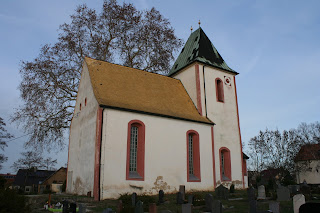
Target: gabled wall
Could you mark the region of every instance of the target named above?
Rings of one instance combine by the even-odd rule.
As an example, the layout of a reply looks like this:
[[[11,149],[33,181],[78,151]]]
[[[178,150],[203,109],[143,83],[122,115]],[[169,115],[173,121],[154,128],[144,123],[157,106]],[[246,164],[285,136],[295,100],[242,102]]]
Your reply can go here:
[[[76,104],[70,129],[69,150],[67,180],[67,193],[86,195],[89,191],[93,195],[94,175],[95,153],[96,128],[98,104],[94,95],[87,66],[85,62],[84,62],[78,91]],[[80,103],[81,105],[81,111],[80,108]]]
[[[171,77],[173,77],[181,80],[191,98],[201,115],[206,116],[216,124],[214,130],[216,180],[216,185],[222,184],[229,187],[233,182],[237,188],[247,187],[242,174],[242,152],[240,130],[238,116],[237,99],[236,94],[235,75],[227,71],[209,66],[202,66],[204,65],[195,62]],[[222,181],[220,173],[220,157],[219,148],[225,147],[230,150],[231,166],[231,181]],[[216,88],[216,81],[217,77],[223,81],[224,103],[217,101]],[[225,82],[226,77],[230,80],[228,86]]]
[[[299,172],[298,170],[296,173],[297,184],[302,183],[306,180],[307,184],[320,184],[320,160],[311,160],[309,161],[300,161],[296,162],[296,167],[301,168]]]

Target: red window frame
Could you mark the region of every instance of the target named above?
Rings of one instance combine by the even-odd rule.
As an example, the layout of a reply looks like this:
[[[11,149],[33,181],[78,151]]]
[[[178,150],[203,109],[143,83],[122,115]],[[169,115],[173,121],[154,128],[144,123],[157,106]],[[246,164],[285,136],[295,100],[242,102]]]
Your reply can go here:
[[[139,120],[133,120],[128,123],[127,143],[127,153],[126,172],[126,180],[131,180],[144,181],[144,177],[145,157],[145,126],[143,122]],[[131,127],[134,126],[138,127],[138,136],[137,155],[137,168],[138,178],[137,176],[133,176],[131,175],[129,170],[130,164],[130,152],[131,132]]]
[[[199,135],[197,131],[193,130],[189,130],[186,134],[187,155],[187,182],[201,182],[200,161],[200,152],[199,139]],[[189,174],[189,137],[190,133],[193,137],[193,164],[194,174],[192,175]]]
[[[216,78],[215,80],[216,86],[216,98],[217,102],[224,102],[224,95],[223,82],[220,78]]]
[[[220,177],[222,182],[228,181],[232,181],[231,170],[231,159],[230,150],[226,147],[222,147],[219,149],[220,167]],[[222,154],[223,152],[224,160],[224,169],[225,177],[223,177],[222,170],[223,172],[222,163]]]

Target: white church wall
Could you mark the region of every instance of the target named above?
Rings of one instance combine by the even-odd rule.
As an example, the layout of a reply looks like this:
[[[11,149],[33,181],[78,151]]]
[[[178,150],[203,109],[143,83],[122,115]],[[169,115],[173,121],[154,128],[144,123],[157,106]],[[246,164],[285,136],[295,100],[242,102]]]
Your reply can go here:
[[[100,188],[102,189],[100,193],[101,199],[111,198],[115,198],[125,193],[150,194],[157,194],[160,189],[166,192],[175,192],[179,190],[179,185],[185,185],[187,191],[192,190],[213,190],[213,174],[212,149],[211,126],[209,125],[161,117],[110,109],[104,109],[103,116],[103,129],[101,153],[101,167]],[[145,125],[145,170],[144,181],[126,180],[127,141],[128,127],[128,123],[132,120],[141,120]],[[201,182],[187,182],[187,153],[186,134],[188,130],[194,130],[199,133],[200,155],[200,160]]]
[[[98,104],[95,98],[91,84],[88,69],[85,63],[84,64],[79,87],[75,109],[70,129],[68,166],[67,181],[67,193],[86,195],[89,191],[93,192],[94,170],[95,143],[96,137],[96,124]],[[81,111],[80,108],[80,102],[81,104]]]
[[[234,75],[224,71],[207,66],[205,66],[203,76],[203,65],[199,63],[199,75],[200,91],[202,115],[206,116],[216,124],[214,128],[215,157],[216,179],[216,185],[222,184],[228,187],[233,183],[238,188],[243,188],[242,167],[242,157],[239,131],[237,107],[234,80]],[[174,75],[173,77],[181,80],[186,89],[196,106],[197,106],[196,72],[196,62],[194,64]],[[230,150],[231,158],[231,181],[226,181],[222,182],[220,176],[220,162],[219,149],[222,147],[226,147]],[[216,78],[220,78],[223,82],[224,96],[224,102],[222,103],[217,101],[216,94]],[[225,84],[225,78],[230,78],[230,86]]]

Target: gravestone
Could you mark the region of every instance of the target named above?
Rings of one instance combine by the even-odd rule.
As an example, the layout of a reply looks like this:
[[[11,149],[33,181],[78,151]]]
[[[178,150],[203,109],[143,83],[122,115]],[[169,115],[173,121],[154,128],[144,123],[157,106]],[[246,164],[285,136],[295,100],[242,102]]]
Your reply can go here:
[[[188,202],[189,204],[193,204],[194,200],[194,196],[193,195],[189,195],[188,198]]]
[[[159,192],[159,204],[165,203],[164,202],[164,192],[165,191],[161,190]]]
[[[278,202],[270,202],[269,205],[269,210],[270,210],[274,213],[280,213],[280,203]]]
[[[286,201],[290,200],[290,191],[287,187],[281,186],[277,189],[277,201]]]
[[[135,193],[133,193],[131,197],[132,205],[133,206],[135,206],[137,202],[137,194]]]
[[[215,191],[216,193],[216,197],[222,199],[228,199],[229,197],[229,192],[228,188],[224,187],[223,185],[219,185],[216,189]]]
[[[306,203],[302,205],[301,205],[299,209],[299,213],[319,213],[320,211],[320,203]]]
[[[184,202],[183,198],[182,197],[182,193],[180,192],[178,192],[176,196],[177,204],[183,204]]]
[[[218,200],[214,200],[212,205],[212,209],[211,212],[214,213],[222,213],[222,203]]]
[[[305,196],[302,194],[298,194],[294,196],[293,199],[293,203],[294,213],[299,213],[299,210],[300,206],[304,204],[305,202]]]
[[[157,208],[156,203],[150,203],[149,206],[149,213],[157,213]]]
[[[251,200],[255,200],[255,189],[252,187],[251,187],[247,189],[248,200],[251,201]]]
[[[123,205],[122,200],[119,200],[117,207],[117,212],[120,213],[122,211],[123,207]]]
[[[68,201],[64,200],[63,202],[62,200],[63,207],[62,212],[65,213],[69,213],[69,205]]]
[[[79,208],[79,212],[77,213],[86,213],[86,205],[82,203],[80,203],[78,204]]]
[[[258,195],[257,199],[259,200],[260,199],[266,199],[265,187],[266,186],[262,185],[258,187]]]
[[[182,204],[182,213],[192,213],[192,207],[193,205],[188,203],[186,204]]]
[[[110,208],[108,208],[102,211],[104,212],[101,213],[114,213],[114,211]]]
[[[76,203],[70,203],[70,208],[69,212],[76,213]]]
[[[249,203],[249,213],[257,213],[257,201],[255,200],[251,200]]]
[[[136,204],[135,207],[135,213],[144,213],[143,208],[143,202],[139,200]]]
[[[179,193],[180,191],[182,195],[182,199],[185,200],[185,185],[180,185],[179,188]]]
[[[212,208],[213,201],[213,197],[212,194],[207,194],[205,197],[205,202],[206,210],[207,212],[211,212]]]

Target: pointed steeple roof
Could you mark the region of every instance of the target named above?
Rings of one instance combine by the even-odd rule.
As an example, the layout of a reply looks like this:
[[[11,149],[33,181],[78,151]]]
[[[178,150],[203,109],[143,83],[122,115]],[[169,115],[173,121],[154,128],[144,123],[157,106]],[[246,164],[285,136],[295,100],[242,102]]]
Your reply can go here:
[[[206,64],[206,65],[216,67],[232,73],[239,74],[230,68],[225,62],[214,46],[204,32],[200,26],[198,29],[191,34],[181,52],[169,73],[168,76],[170,76],[187,66],[196,61]]]

